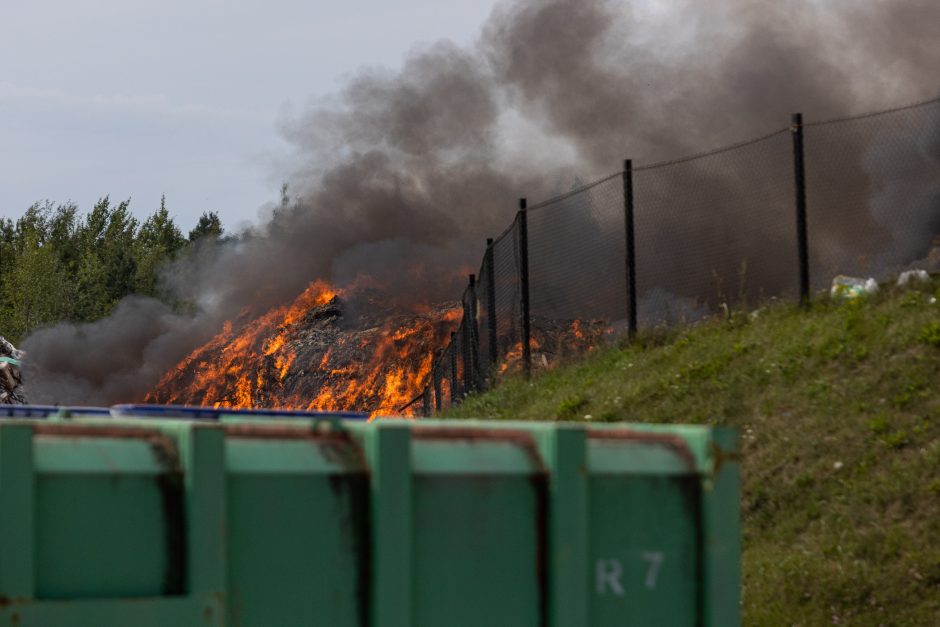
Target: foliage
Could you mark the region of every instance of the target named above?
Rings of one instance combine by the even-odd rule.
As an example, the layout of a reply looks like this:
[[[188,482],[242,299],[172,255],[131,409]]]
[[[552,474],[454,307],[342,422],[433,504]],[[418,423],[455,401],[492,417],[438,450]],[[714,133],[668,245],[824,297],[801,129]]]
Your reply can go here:
[[[876,296],[849,302],[818,300],[808,312],[786,304],[771,305],[733,325],[721,318],[619,347],[597,351],[582,362],[542,374],[529,382],[518,378],[467,400],[448,415],[455,417],[732,424],[740,430],[743,456],[743,608],[745,624],[766,625],[877,624],[933,625],[940,614],[940,479],[940,398],[935,392],[940,363],[940,306],[936,294],[940,278],[930,283],[907,290],[886,287]]]
[[[224,232],[219,216],[216,212],[204,212],[199,219],[195,228],[189,232],[188,239],[191,243],[205,237],[211,237],[218,238],[222,236]]]
[[[167,263],[186,254],[194,241],[209,236],[216,238],[224,232],[218,216],[215,212],[204,213],[187,240],[173,219],[163,198],[158,209],[141,223],[131,213],[129,200],[115,204],[106,196],[98,201],[87,215],[82,216],[77,206],[71,203],[56,205],[48,201],[34,204],[17,220],[0,219],[0,333],[15,343],[39,327],[63,321],[88,322],[107,315],[124,296],[136,294],[168,299],[162,286],[161,271]]]

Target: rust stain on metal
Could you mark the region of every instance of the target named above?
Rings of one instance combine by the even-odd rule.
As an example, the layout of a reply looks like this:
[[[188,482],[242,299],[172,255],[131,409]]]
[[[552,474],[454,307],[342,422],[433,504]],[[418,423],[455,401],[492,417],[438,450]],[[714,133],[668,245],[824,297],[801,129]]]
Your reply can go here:
[[[528,455],[533,464],[540,473],[548,472],[532,434],[526,431],[509,429],[491,429],[468,427],[416,427],[411,430],[411,436],[413,440],[451,440],[502,442],[513,444],[523,449]]]
[[[714,468],[713,473],[717,475],[725,463],[738,463],[742,460],[740,452],[734,451],[727,451],[718,446],[715,442],[711,442],[711,451],[714,462]]]
[[[164,573],[163,587],[165,595],[175,595],[184,593],[187,562],[187,527],[185,523],[184,500],[184,483],[182,466],[178,450],[168,438],[164,439],[148,439],[157,459],[166,470],[158,479],[164,523],[164,538],[166,545],[166,569]]]
[[[156,437],[167,438],[159,430],[148,427],[110,426],[92,425],[62,424],[38,423],[31,425],[35,434],[39,435],[56,436],[126,438],[139,438]]]
[[[111,426],[34,424],[32,428],[35,435],[54,437],[84,437],[130,439],[142,439],[149,443],[157,452],[161,459],[177,457],[176,448],[173,439],[157,429],[119,426]]]
[[[683,460],[690,469],[694,470],[696,465],[694,456],[684,440],[678,436],[667,434],[646,432],[623,429],[616,430],[590,430],[586,433],[588,438],[596,440],[611,440],[628,441],[649,444],[659,445],[669,449]]]
[[[358,622],[361,627],[368,627],[371,610],[372,550],[370,484],[369,477],[364,474],[347,474],[332,474],[327,476],[331,492],[340,504],[340,509],[344,514],[341,528],[344,537],[345,547],[353,557],[356,563],[356,575],[355,592]]]
[[[306,428],[282,425],[232,424],[227,425],[220,425],[220,427],[228,436],[238,438],[263,439],[285,439],[296,440],[339,441],[346,442],[350,440],[349,434],[344,431],[331,429],[326,431],[315,428]]]
[[[324,430],[316,428],[304,428],[281,425],[234,424],[221,426],[227,437],[246,439],[307,441],[317,445],[327,459],[344,466],[351,471],[364,471],[368,466],[364,452],[354,441],[348,432],[336,429]]]
[[[510,429],[491,429],[471,427],[428,427],[416,426],[411,431],[412,439],[439,440],[510,441],[517,442],[521,441],[534,442],[531,434],[527,431]]]
[[[529,477],[534,492],[536,513],[535,522],[536,557],[535,573],[539,597],[539,627],[548,627],[548,618],[549,580],[548,571],[549,567],[548,560],[549,547],[548,528],[549,521],[548,490],[548,483],[544,474],[534,474]]]
[[[674,483],[682,496],[682,501],[686,511],[686,515],[692,523],[694,531],[694,563],[696,581],[705,581],[705,539],[702,510],[702,483],[699,476],[685,476],[666,479],[671,483]],[[705,594],[704,587],[696,586],[695,600],[697,624],[701,625],[704,614]]]

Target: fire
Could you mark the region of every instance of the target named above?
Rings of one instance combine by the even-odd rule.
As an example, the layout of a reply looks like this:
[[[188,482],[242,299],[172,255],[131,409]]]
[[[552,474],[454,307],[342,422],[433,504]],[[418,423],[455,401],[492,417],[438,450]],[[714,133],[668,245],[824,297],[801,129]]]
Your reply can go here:
[[[520,341],[515,343],[507,353],[499,368],[500,375],[512,371],[521,370],[523,358],[523,343]],[[529,342],[530,354],[534,359],[537,350],[541,348],[539,341],[535,338],[531,337]]]
[[[259,407],[334,411],[343,410],[365,411],[373,415],[394,415],[416,398],[429,382],[435,353],[445,345],[462,318],[462,307],[407,306],[383,297],[367,276],[341,291],[322,281],[315,281],[290,304],[274,308],[256,319],[246,313],[224,324],[220,332],[174,367],[145,399],[149,402],[241,408]],[[530,347],[533,369],[542,370],[601,345],[612,333],[606,322],[595,320],[542,321],[533,326]],[[522,342],[516,342],[501,361],[498,372],[501,376],[522,371]],[[445,399],[449,397],[451,381],[441,381]],[[421,407],[418,402],[405,413],[412,414]]]
[[[543,321],[541,326],[533,328],[530,346],[531,363],[534,370],[543,370],[550,369],[567,360],[596,350],[610,341],[615,335],[615,330],[604,320],[581,320],[577,319],[570,321]],[[522,368],[523,346],[521,340],[512,345],[501,361],[497,373],[502,376],[520,372]]]
[[[330,370],[328,378],[339,381],[338,385],[325,386],[317,396],[305,408],[310,409],[336,410],[359,407],[377,403],[371,414],[376,415],[398,414],[398,409],[407,404],[424,388],[430,376],[432,353],[435,346],[429,339],[441,340],[433,327],[441,322],[449,322],[455,317],[450,311],[439,321],[424,320],[410,327],[396,327],[389,325],[373,333],[372,337],[359,344],[373,347],[372,355],[366,362]]]
[[[275,308],[254,320],[244,316],[225,323],[221,331],[170,371],[146,398],[147,402],[189,404],[239,408],[258,407],[318,410],[363,410],[375,415],[393,415],[423,390],[430,376],[433,351],[443,344],[460,319],[460,308],[433,309],[426,306],[422,314],[390,314],[379,324],[358,328],[350,323],[322,322],[340,314],[336,298],[354,297],[359,285],[339,291],[323,281],[315,281],[291,304]],[[369,301],[368,306],[381,311],[383,301]]]

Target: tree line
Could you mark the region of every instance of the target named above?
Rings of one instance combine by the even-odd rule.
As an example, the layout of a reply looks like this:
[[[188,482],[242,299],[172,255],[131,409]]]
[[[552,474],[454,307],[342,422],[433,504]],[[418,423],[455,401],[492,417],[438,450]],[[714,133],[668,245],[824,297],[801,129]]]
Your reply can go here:
[[[107,315],[122,298],[133,293],[169,300],[160,280],[161,266],[190,253],[198,242],[223,237],[223,227],[216,212],[205,212],[186,237],[169,214],[163,197],[158,209],[141,222],[130,213],[128,200],[116,203],[104,196],[83,216],[74,203],[56,204],[48,201],[34,204],[18,219],[0,219],[0,334],[16,343],[38,327],[63,321],[90,322]]]

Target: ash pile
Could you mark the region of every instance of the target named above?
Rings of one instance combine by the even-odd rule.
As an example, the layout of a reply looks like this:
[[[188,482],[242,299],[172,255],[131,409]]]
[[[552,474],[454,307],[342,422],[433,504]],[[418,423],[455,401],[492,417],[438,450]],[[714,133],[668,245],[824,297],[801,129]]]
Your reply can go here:
[[[0,335],[0,404],[17,405],[23,405],[27,404],[22,378],[21,367],[21,360],[26,354]]]

